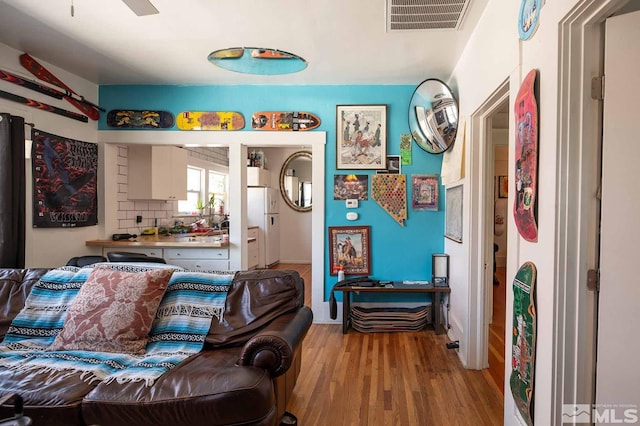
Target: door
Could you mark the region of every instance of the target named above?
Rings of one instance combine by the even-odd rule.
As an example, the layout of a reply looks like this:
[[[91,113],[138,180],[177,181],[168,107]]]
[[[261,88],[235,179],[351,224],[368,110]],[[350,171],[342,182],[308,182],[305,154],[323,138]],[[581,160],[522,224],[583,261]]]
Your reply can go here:
[[[633,404],[640,410],[640,392],[638,386],[640,379],[638,315],[640,296],[639,270],[637,266],[640,237],[640,189],[637,182],[637,172],[640,147],[637,128],[638,116],[637,102],[640,98],[640,83],[637,78],[640,65],[640,11],[611,18],[606,21],[605,58],[605,95],[603,111],[602,188],[600,263],[600,281],[596,378],[596,404]],[[623,418],[624,411],[616,412],[617,418]]]

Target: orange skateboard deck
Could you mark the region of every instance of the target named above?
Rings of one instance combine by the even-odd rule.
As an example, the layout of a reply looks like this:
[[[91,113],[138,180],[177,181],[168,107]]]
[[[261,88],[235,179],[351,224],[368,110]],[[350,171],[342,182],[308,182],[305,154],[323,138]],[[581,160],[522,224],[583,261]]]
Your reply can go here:
[[[176,121],[177,127],[181,130],[191,130],[195,131],[199,130],[208,131],[226,131],[239,130],[245,127],[245,122],[244,117],[240,112],[200,111],[186,111],[178,114]]]
[[[288,112],[272,111],[270,112],[257,112],[252,115],[252,127],[257,130],[278,131],[303,131],[315,129],[320,125],[320,120],[316,115],[306,112]]]

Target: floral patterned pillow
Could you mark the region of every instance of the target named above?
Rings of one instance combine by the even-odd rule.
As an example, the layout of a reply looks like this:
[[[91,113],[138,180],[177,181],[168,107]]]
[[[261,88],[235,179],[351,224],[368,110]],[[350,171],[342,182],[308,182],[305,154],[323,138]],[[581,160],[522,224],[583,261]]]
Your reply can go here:
[[[148,340],[148,334],[160,302],[166,290],[173,271],[172,269],[160,269],[137,273],[132,273],[113,270],[107,267],[96,267],[90,274],[69,308],[62,331],[58,334],[47,350],[80,350],[136,354],[143,354]]]

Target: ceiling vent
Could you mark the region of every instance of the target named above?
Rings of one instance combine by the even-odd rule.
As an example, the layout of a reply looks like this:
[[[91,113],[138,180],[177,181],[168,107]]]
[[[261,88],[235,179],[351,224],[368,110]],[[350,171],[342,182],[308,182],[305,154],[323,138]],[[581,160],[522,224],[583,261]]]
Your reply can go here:
[[[387,31],[428,30],[450,29],[455,30],[459,28],[470,0],[387,0]]]

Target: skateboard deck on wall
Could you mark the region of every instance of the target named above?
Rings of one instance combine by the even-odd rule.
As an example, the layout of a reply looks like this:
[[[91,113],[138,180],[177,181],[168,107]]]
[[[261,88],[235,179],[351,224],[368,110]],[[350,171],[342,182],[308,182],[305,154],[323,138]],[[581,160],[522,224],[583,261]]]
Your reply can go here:
[[[226,131],[239,130],[245,127],[245,123],[244,116],[238,112],[202,111],[185,111],[178,114],[176,120],[177,127],[181,130],[186,130],[221,131]]]
[[[257,112],[252,115],[252,128],[258,130],[281,131],[303,131],[315,129],[320,125],[320,120],[316,115],[306,112],[287,112],[273,111],[271,112]]]
[[[107,115],[107,123],[108,127],[123,128],[158,129],[163,128],[169,128],[173,127],[175,120],[172,113],[165,111],[141,110],[110,110]]]
[[[538,237],[536,200],[537,194],[538,129],[538,117],[537,102],[535,96],[535,86],[537,74],[537,70],[533,69],[526,76],[519,90],[514,106],[516,123],[515,166],[515,193],[513,213],[517,228],[521,236],[526,240],[532,242],[537,242]]]
[[[516,275],[513,284],[513,312],[512,335],[512,370],[509,382],[514,399],[520,413],[528,425],[533,426],[534,400],[534,387],[536,344],[536,291],[535,287],[537,271],[535,265],[531,262],[526,262],[521,266]]]

